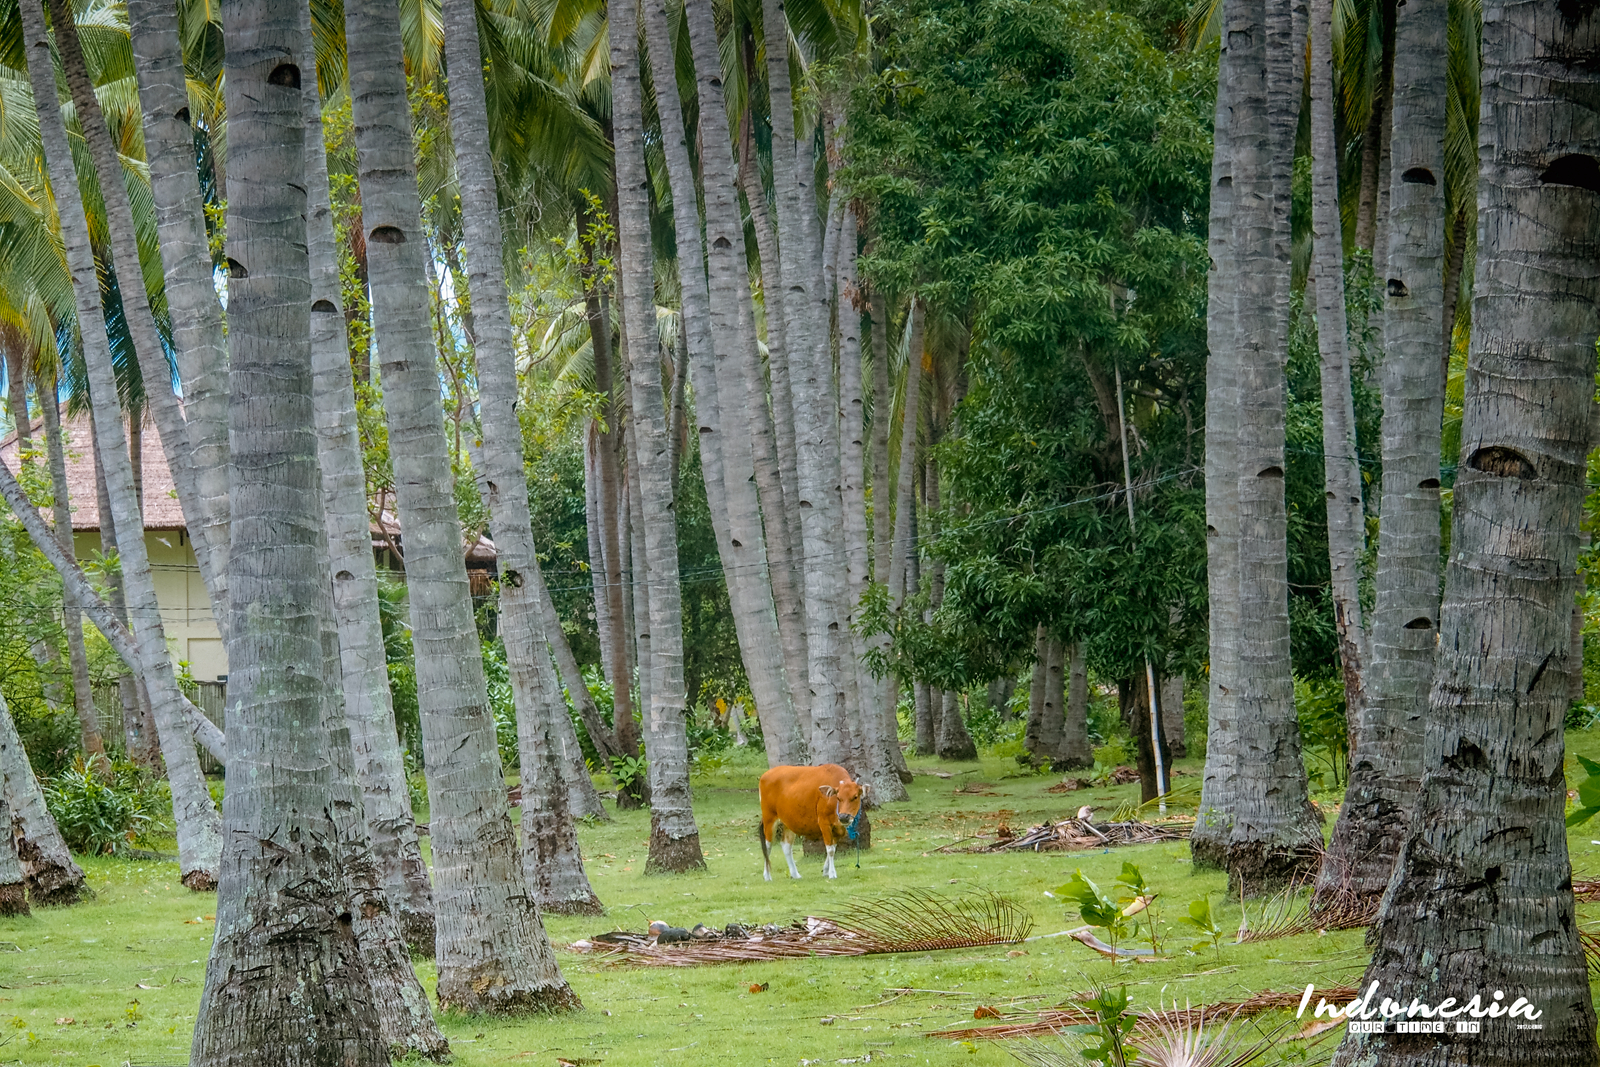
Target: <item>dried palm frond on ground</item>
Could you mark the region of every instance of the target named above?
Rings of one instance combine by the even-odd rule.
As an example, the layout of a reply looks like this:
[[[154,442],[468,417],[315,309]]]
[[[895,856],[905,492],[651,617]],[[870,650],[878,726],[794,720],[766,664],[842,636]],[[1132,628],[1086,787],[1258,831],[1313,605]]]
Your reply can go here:
[[[1573,890],[1575,898],[1580,902],[1600,902],[1600,878],[1588,878],[1584,879],[1573,879]]]
[[[1242,1001],[1227,1001],[1209,1005],[1129,1013],[1138,1020],[1136,1030],[1155,1034],[1163,1028],[1194,1027],[1208,1022],[1256,1016],[1269,1011],[1298,1007],[1304,990],[1285,992],[1264,991]],[[1068,1002],[1053,1008],[1030,1012],[1003,1013],[1003,1022],[994,1025],[942,1030],[925,1033],[925,1037],[962,1040],[1027,1038],[1050,1034],[1071,1026],[1092,1025],[1099,1021],[1092,1010]],[[1318,996],[1331,1003],[1351,1001],[1361,993],[1353,987],[1338,986],[1318,990]]]
[[[986,892],[974,897],[952,898],[928,891],[915,890],[878,899],[855,902],[833,918],[811,917],[787,927],[729,927],[722,935],[710,930],[681,942],[668,944],[642,934],[610,933],[572,944],[573,951],[598,955],[601,962],[674,967],[796,958],[918,952],[1012,944],[1024,941],[1032,930],[1032,916],[1009,899]]]
[[[1242,911],[1236,943],[1255,942],[1316,932],[1354,929],[1369,926],[1376,920],[1380,899],[1361,895],[1345,885],[1324,894],[1320,901],[1310,894],[1313,879],[1307,878],[1292,883],[1262,903],[1254,926],[1250,924],[1248,907]]]
[[[1072,818],[1038,825],[1021,834],[1001,837],[993,843],[964,851],[991,852],[1023,850],[1040,851],[1069,851],[1187,839],[1193,829],[1194,819],[1179,817],[1155,823],[1132,821],[1096,823],[1088,819]],[[957,851],[952,846],[937,851]]]
[[[1590,973],[1593,978],[1600,979],[1600,933],[1591,930],[1579,929],[1579,935],[1580,941]]]

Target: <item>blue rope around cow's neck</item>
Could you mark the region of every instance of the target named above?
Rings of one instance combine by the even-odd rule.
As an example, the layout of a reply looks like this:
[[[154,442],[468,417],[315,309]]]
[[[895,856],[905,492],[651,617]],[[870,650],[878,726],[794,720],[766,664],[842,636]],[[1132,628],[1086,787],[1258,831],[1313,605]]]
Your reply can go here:
[[[860,848],[859,833],[859,825],[863,815],[864,811],[859,808],[846,827],[847,837],[855,845],[856,861],[855,865],[858,870],[860,866],[859,859]]]

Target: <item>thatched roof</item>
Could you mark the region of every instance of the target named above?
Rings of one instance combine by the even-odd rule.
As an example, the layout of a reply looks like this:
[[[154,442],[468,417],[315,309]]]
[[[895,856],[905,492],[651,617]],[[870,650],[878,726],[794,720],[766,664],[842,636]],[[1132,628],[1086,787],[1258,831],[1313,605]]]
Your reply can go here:
[[[88,413],[69,416],[63,403],[61,419],[66,446],[67,482],[74,531],[97,531],[101,527],[95,489],[95,471]],[[145,529],[150,530],[186,530],[186,524],[156,427],[147,417],[142,430],[142,488]],[[391,537],[404,552],[399,522],[392,508],[385,508],[379,521],[371,525],[374,548],[387,548]],[[485,566],[496,559],[495,545],[487,536],[481,535],[463,550],[470,565]],[[18,471],[18,443],[14,432],[0,440],[0,460],[14,473]],[[33,447],[43,455],[43,419],[35,420],[31,429]]]
[[[95,531],[101,528],[95,488],[95,465],[92,453],[90,422],[87,412],[69,417],[63,403],[61,419],[66,446],[67,480],[73,530]],[[142,490],[145,528],[152,530],[183,530],[186,525],[158,434],[153,424],[146,419],[142,436]],[[0,460],[15,473],[18,469],[18,443],[14,432],[0,441]],[[42,464],[44,443],[42,420],[35,420],[31,430],[34,448],[39,451]]]

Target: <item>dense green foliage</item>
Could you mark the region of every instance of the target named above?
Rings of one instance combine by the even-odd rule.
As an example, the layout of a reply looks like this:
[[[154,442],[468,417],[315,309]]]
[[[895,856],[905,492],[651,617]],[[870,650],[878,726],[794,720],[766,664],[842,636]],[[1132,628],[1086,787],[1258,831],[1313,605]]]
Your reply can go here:
[[[886,5],[878,76],[854,94],[850,178],[869,206],[875,235],[862,258],[863,273],[880,288],[921,298],[931,310],[930,347],[968,349],[967,392],[954,413],[955,432],[934,452],[947,487],[942,510],[920,529],[946,567],[946,599],[929,627],[902,621],[895,641],[901,670],[953,688],[1012,670],[1031,653],[1035,627],[1042,623],[1066,640],[1087,640],[1091,667],[1109,677],[1127,676],[1145,657],[1178,670],[1195,659],[1204,604],[1204,547],[1199,472],[1203,407],[1206,187],[1214,68],[1209,55],[1164,52],[1149,42],[1134,19],[1074,2],[909,0]],[[1138,533],[1130,531],[1125,499],[1116,376],[1124,382]]]

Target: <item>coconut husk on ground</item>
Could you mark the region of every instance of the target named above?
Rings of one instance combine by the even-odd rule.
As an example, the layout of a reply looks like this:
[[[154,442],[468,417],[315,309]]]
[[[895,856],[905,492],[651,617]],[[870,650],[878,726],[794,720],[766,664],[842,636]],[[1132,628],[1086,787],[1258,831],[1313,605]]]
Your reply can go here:
[[[1026,1012],[1001,1011],[994,1008],[980,1008],[977,1017],[991,1018],[998,1017],[1003,1021],[993,1025],[942,1030],[925,1033],[926,1037],[958,1040],[1011,1039],[1049,1035],[1070,1026],[1091,1025],[1099,1021],[1093,1010],[1067,1002],[1052,1008]],[[1259,1015],[1268,1011],[1298,1007],[1304,990],[1289,992],[1264,991],[1242,1001],[1228,1001],[1194,1007],[1131,1013],[1143,1030],[1162,1026],[1197,1025],[1202,1022]],[[1361,993],[1353,987],[1338,986],[1317,990],[1316,996],[1332,1003],[1348,1003]]]
[[[719,931],[698,927],[684,940],[669,943],[648,934],[614,931],[572,943],[571,951],[595,956],[603,963],[677,967],[823,956],[849,956],[980,947],[1017,943],[1026,939],[1032,928],[1032,916],[1009,899],[989,893],[957,899],[926,891],[912,891],[875,900],[858,902],[831,918],[810,917],[788,925],[743,926],[735,923]]]

